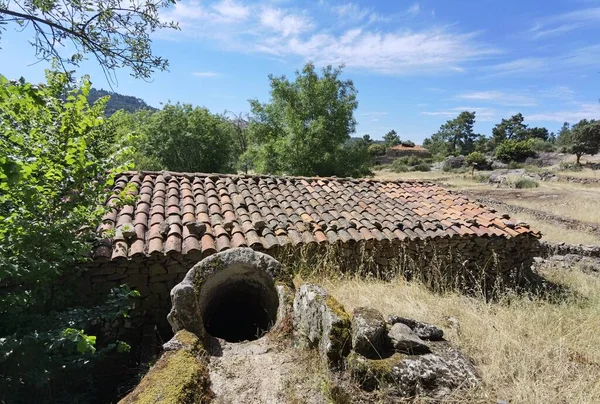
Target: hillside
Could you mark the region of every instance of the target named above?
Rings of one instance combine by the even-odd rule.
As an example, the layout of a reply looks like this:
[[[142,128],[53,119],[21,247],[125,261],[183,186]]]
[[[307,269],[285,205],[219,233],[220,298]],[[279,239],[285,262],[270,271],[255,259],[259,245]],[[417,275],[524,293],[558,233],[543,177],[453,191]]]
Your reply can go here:
[[[156,108],[150,106],[143,100],[134,96],[123,95],[115,92],[107,91],[103,89],[98,90],[94,88],[92,88],[88,97],[88,102],[93,103],[98,99],[105,96],[111,96],[105,108],[105,114],[109,116],[122,109],[128,112],[133,112],[137,110],[144,109],[156,110]]]

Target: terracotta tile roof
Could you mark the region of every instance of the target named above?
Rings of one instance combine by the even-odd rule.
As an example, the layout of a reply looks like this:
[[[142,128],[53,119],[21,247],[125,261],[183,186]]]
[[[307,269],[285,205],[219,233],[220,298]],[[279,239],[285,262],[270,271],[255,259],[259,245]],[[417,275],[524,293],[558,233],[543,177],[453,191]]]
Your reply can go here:
[[[391,150],[404,151],[427,152],[428,154],[429,152],[427,149],[420,145],[408,146],[401,145],[398,145],[391,147]]]
[[[250,176],[157,172],[128,172],[119,176],[115,182],[114,193],[108,200],[109,210],[97,230],[115,235],[95,248],[94,257],[98,259],[133,259],[156,255],[203,256],[232,247],[245,246],[262,249],[269,249],[276,246],[357,241],[398,241],[418,238],[429,239],[459,235],[495,236],[510,237],[525,233],[540,236],[526,226],[514,224],[492,209],[430,183],[357,179]],[[122,206],[119,196],[128,184],[135,184],[125,191],[135,196],[135,204]]]

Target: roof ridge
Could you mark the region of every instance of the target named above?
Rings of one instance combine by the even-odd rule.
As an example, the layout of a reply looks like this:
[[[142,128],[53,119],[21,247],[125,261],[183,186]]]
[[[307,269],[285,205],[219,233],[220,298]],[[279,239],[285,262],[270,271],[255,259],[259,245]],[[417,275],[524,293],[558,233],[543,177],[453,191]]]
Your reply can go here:
[[[160,175],[169,174],[173,176],[192,177],[208,177],[231,178],[252,178],[271,179],[275,178],[282,179],[305,180],[321,180],[345,182],[367,182],[390,183],[402,183],[425,184],[429,184],[436,185],[431,181],[426,181],[415,179],[405,179],[391,180],[371,178],[338,177],[334,176],[321,177],[317,176],[310,177],[306,176],[277,175],[261,174],[240,174],[218,173],[186,172],[181,172],[166,170],[157,171],[147,170],[130,170],[116,173],[117,177],[121,175]]]

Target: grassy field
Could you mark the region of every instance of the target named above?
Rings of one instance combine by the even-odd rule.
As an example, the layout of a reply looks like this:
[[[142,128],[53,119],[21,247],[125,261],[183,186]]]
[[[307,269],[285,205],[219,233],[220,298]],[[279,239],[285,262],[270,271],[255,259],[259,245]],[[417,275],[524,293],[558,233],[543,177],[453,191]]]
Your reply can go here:
[[[395,314],[433,323],[443,328],[446,337],[474,359],[481,372],[483,382],[481,387],[449,397],[443,402],[458,403],[496,403],[498,399],[513,403],[597,403],[600,396],[600,322],[597,317],[600,312],[600,276],[586,274],[578,270],[568,271],[549,268],[544,271],[545,277],[569,287],[573,295],[555,303],[507,294],[500,302],[488,303],[480,298],[466,296],[456,293],[434,294],[418,283],[401,281],[391,282],[356,280],[321,280],[322,285],[350,311],[359,306],[368,306],[378,309],[385,315]]]

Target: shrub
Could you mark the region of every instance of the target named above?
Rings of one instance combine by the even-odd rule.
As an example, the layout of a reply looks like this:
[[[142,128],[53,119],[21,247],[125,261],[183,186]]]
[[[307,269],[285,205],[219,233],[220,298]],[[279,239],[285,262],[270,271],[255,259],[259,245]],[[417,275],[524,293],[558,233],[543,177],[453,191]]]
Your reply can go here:
[[[516,161],[512,161],[508,163],[507,168],[510,169],[518,169],[523,168],[523,164],[519,163],[516,162]]]
[[[480,152],[473,152],[466,156],[465,161],[469,166],[475,165],[480,169],[484,168],[488,166],[488,162],[484,154]]]
[[[407,141],[401,141],[401,145],[405,147],[414,147],[415,145],[415,143],[409,140],[405,140]]]
[[[386,148],[384,144],[372,144],[368,146],[369,155],[374,156],[380,156],[385,155],[386,151]]]
[[[424,162],[423,162],[413,166],[413,171],[417,171],[426,172],[431,171],[431,169],[430,165]]]
[[[392,171],[399,173],[408,172],[410,171],[410,169],[407,165],[403,164],[392,164]]]
[[[495,152],[495,157],[502,162],[508,163],[512,161],[521,162],[525,160],[526,158],[535,156],[535,152],[533,149],[533,139],[529,139],[524,141],[506,140],[499,144]]]
[[[540,185],[535,180],[527,178],[522,178],[515,182],[514,187],[520,189],[532,188],[536,188]]]
[[[555,145],[551,142],[545,141],[541,139],[537,138],[533,139],[532,140],[532,148],[534,151],[541,152],[553,152],[555,149]]]

